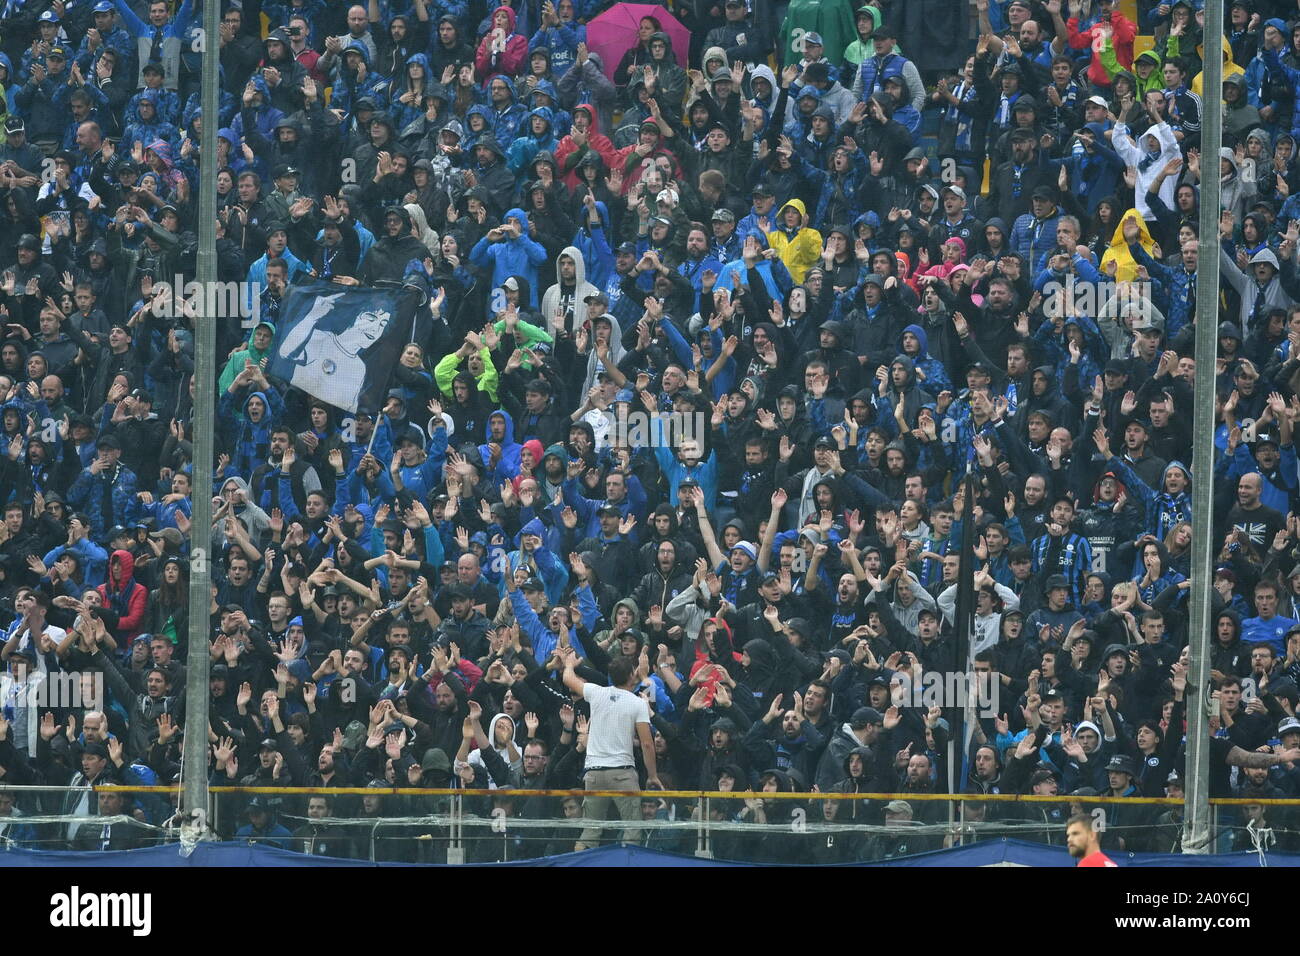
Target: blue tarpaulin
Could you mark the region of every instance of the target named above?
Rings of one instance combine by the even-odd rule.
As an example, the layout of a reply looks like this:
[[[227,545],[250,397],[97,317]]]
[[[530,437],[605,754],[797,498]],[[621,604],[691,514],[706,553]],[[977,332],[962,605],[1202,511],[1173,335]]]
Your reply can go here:
[[[396,866],[405,864],[377,864],[366,861],[309,856],[268,846],[229,842],[201,844],[186,858],[176,844],[125,851],[92,852],[13,850],[0,855],[4,867],[227,867]],[[838,864],[842,866],[949,867],[1005,866],[1066,867],[1075,865],[1064,848],[1008,839],[999,839],[872,864]],[[493,866],[641,867],[722,866],[736,864],[647,849],[631,845],[619,845],[512,863],[470,865]],[[1147,853],[1110,854],[1119,866],[1150,867],[1257,867],[1261,865],[1258,853],[1248,852],[1199,856]],[[1300,866],[1300,853],[1268,852],[1268,866]]]

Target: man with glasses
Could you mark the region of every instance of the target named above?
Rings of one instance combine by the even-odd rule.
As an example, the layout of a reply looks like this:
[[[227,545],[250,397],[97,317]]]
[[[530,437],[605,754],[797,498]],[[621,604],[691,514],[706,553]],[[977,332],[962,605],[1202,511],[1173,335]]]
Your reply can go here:
[[[225,72],[227,89],[242,89],[261,60],[263,52],[259,37],[243,31],[242,9],[230,9],[224,13],[219,27],[220,35],[220,63]]]

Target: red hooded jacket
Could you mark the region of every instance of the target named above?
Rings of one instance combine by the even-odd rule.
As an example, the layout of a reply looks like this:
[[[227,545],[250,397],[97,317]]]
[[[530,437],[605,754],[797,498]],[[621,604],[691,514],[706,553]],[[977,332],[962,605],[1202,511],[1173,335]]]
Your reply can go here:
[[[107,582],[96,588],[105,605],[120,615],[114,635],[120,645],[128,644],[141,632],[146,613],[148,596],[148,590],[133,579],[134,559],[130,552],[123,550],[115,550],[109,560]]]
[[[588,148],[595,151],[602,159],[607,170],[612,170],[617,160],[618,152],[607,137],[600,133],[595,109],[590,104],[580,104],[574,107],[573,113],[575,117],[579,111],[585,112],[589,118],[586,147],[581,147],[575,142],[571,133],[565,136],[558,145],[555,152],[556,165],[563,175],[565,184],[572,190],[579,185],[576,169]]]
[[[494,28],[490,28],[488,32],[481,41],[476,51],[475,64],[477,75],[484,86],[495,76],[504,75],[512,78],[521,74],[527,61],[529,44],[527,38],[516,32],[516,14],[510,6],[501,6],[493,11],[492,20],[499,11],[505,11],[509,20],[509,33],[506,39],[504,51],[494,53],[491,49]]]

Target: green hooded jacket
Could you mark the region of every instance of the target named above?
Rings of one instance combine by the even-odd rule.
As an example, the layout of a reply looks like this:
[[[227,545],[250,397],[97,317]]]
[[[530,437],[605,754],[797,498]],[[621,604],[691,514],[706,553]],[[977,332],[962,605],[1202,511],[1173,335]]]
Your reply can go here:
[[[250,332],[246,343],[246,348],[234,353],[230,358],[219,379],[219,394],[228,390],[233,381],[245,367],[245,360],[251,361],[255,365],[261,362],[264,358],[269,359],[271,348],[264,350],[257,350],[253,344],[253,335],[257,328],[264,325],[272,330],[272,347],[274,343],[275,326],[268,321],[261,321]]]

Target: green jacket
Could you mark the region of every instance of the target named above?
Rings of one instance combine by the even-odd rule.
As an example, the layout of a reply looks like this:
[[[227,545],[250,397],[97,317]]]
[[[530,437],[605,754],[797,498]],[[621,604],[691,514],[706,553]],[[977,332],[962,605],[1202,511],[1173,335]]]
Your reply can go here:
[[[854,16],[849,5],[841,0],[792,0],[781,29],[779,58],[783,64],[798,64],[803,57],[802,40],[806,32],[820,33],[824,44],[823,55],[832,65],[840,63],[845,58],[845,51],[851,43],[858,42]]]
[[[456,375],[461,371],[460,360],[455,352],[445,355],[435,366],[434,377],[438,388],[445,398],[454,399],[452,384]],[[484,365],[484,372],[475,380],[478,390],[488,394],[494,404],[498,401],[498,390],[499,378],[489,350],[485,347],[479,351]]]

